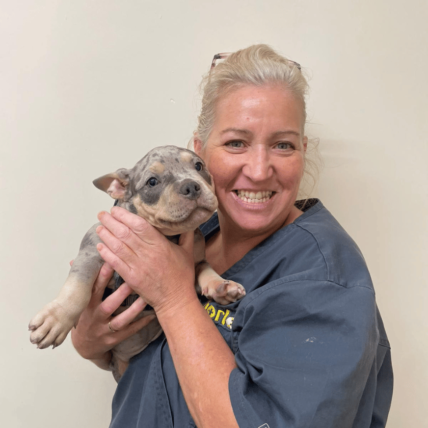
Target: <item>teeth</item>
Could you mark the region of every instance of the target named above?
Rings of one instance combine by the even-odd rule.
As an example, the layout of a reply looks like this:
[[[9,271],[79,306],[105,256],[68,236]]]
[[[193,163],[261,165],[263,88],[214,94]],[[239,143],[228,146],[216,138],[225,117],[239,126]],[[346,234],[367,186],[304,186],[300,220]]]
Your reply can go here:
[[[272,191],[260,191],[256,193],[243,190],[236,190],[235,192],[240,199],[248,203],[261,203],[265,202],[270,199],[273,193]]]

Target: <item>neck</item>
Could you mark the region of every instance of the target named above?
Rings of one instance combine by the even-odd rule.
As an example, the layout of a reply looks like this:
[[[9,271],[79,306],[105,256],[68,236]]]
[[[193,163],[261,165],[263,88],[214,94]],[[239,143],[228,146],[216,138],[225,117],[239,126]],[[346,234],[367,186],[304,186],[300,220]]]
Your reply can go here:
[[[207,260],[217,273],[221,274],[224,272],[245,256],[250,251],[267,238],[283,227],[291,223],[303,213],[294,206],[285,222],[272,228],[261,231],[246,230],[239,228],[234,224],[231,224],[219,210],[218,215],[220,228],[220,232],[207,243]]]

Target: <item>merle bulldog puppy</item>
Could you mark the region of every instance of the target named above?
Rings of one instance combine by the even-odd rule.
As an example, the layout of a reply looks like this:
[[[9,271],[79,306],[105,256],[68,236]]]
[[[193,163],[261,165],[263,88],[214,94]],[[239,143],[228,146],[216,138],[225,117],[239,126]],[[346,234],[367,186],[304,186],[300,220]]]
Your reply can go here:
[[[202,159],[191,151],[173,146],[163,146],[152,150],[131,169],[120,169],[113,173],[102,176],[93,182],[96,187],[106,192],[115,200],[117,205],[144,218],[176,244],[181,233],[195,230],[194,254],[196,274],[196,291],[221,304],[228,304],[245,296],[245,290],[240,284],[221,278],[209,265],[205,260],[205,242],[198,226],[209,219],[217,207],[217,199],[214,193],[214,185]],[[42,349],[51,345],[58,346],[64,341],[71,328],[76,325],[82,312],[89,303],[93,285],[103,263],[95,246],[101,241],[96,232],[97,222],[85,235],[66,281],[57,298],[45,306],[31,321],[29,325],[31,332],[30,341]],[[120,378],[130,358],[140,352],[163,332],[156,318],[138,333],[121,343],[113,349],[112,369],[116,379]],[[130,296],[113,315],[117,315],[131,305],[138,295]],[[116,272],[108,287],[113,290],[120,286],[123,281]],[[137,319],[155,313],[151,308],[141,312]]]

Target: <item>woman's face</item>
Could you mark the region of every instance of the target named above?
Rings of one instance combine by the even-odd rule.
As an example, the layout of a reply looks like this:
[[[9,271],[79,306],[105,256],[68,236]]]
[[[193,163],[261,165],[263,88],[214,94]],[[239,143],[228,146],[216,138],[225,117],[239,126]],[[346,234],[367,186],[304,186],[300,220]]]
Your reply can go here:
[[[204,149],[201,142],[195,138],[195,150],[204,160],[214,180],[221,218],[235,228],[246,234],[273,232],[294,219],[297,211],[294,207],[304,167],[304,152],[306,148],[306,138],[302,134],[304,122],[302,104],[291,92],[279,85],[260,86],[244,86],[221,97],[217,102],[214,126]]]

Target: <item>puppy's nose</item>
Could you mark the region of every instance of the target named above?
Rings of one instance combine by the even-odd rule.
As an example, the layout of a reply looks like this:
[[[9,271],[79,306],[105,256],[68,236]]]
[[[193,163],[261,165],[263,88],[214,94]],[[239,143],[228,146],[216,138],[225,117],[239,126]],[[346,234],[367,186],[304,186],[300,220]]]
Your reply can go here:
[[[189,179],[188,180],[184,180],[179,189],[179,193],[189,199],[193,200],[197,199],[200,195],[201,193],[201,189],[199,184]]]

